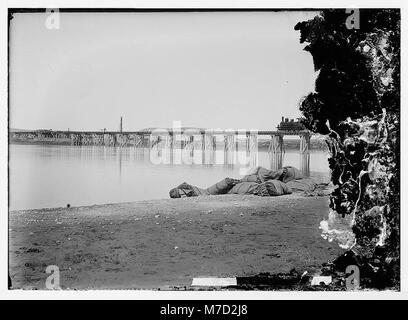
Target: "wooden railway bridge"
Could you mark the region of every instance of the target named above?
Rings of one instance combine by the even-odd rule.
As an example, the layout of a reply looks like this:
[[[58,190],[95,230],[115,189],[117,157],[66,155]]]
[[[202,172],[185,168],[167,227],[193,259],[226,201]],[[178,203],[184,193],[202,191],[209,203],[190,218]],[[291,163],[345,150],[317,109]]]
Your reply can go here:
[[[306,130],[285,130],[267,131],[245,130],[208,130],[186,129],[174,130],[156,129],[149,131],[124,131],[120,132],[114,131],[54,131],[50,130],[20,131],[10,132],[11,139],[20,140],[33,140],[54,142],[65,141],[75,146],[105,146],[134,147],[153,147],[161,142],[170,148],[174,148],[178,145],[182,148],[194,143],[197,138],[201,137],[202,150],[215,149],[217,136],[224,136],[224,149],[233,148],[238,145],[239,140],[245,139],[246,150],[253,150],[258,145],[258,137],[263,136],[269,137],[269,146],[268,150],[272,153],[285,153],[283,140],[285,135],[300,136],[300,153],[308,153],[310,149],[310,139],[312,135],[310,131]]]

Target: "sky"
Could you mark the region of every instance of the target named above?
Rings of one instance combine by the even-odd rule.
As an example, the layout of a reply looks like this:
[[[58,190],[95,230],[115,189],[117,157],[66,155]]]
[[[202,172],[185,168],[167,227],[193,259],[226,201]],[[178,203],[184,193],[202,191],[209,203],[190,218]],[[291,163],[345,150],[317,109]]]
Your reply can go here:
[[[299,43],[300,33],[293,28],[297,22],[313,18],[318,13],[314,12],[157,12],[153,13],[60,13],[58,30],[46,28],[47,13],[16,13],[10,23],[9,62],[10,79],[9,88],[9,127],[19,129],[87,130],[118,130],[121,116],[123,117],[123,131],[129,131],[155,127],[166,128],[171,127],[174,121],[180,121],[182,126],[206,128],[274,130],[282,117],[294,118],[299,117],[298,103],[301,98],[313,90],[316,76],[311,55],[303,50],[304,44]]]

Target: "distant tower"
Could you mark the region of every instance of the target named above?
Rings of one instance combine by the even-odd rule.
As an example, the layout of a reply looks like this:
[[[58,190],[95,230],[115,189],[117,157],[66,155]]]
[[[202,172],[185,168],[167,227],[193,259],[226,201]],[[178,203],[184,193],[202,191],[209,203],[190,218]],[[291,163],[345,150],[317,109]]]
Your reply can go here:
[[[123,130],[122,116],[120,119],[120,132],[124,131]]]

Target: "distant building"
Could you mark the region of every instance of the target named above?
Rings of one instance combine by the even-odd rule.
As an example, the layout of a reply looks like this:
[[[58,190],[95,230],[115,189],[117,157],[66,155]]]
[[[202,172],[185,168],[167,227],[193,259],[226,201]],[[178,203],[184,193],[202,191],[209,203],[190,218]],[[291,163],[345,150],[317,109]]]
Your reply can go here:
[[[299,118],[297,119],[296,120],[282,117],[282,121],[280,123],[277,127],[278,130],[281,131],[295,131],[304,130],[306,129],[303,124],[299,121]]]

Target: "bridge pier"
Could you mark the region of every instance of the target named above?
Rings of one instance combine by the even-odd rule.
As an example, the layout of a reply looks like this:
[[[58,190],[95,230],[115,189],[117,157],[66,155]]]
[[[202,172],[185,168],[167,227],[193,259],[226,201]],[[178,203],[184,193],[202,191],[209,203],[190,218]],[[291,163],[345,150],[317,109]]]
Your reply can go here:
[[[116,136],[113,134],[107,134],[108,147],[109,146],[114,146],[112,147],[116,146]]]
[[[299,168],[302,174],[306,176],[308,176],[310,172],[310,153],[308,152],[304,153],[299,154],[300,159],[299,164]]]
[[[170,132],[168,136],[166,136],[166,147],[169,153],[169,160],[170,164],[173,164],[174,162],[174,150],[175,140],[175,136],[173,132]]]
[[[153,147],[154,141],[154,137],[150,134],[148,137],[148,145],[149,149]]]
[[[234,154],[235,136],[235,132],[231,133],[229,132],[224,134],[224,164],[226,164],[230,165],[234,163]]]
[[[272,153],[274,152],[270,153],[269,152],[270,164],[270,169],[275,170],[281,169],[283,166],[283,157],[284,153],[280,152]]]
[[[128,145],[129,140],[129,136],[126,134],[119,134],[120,142],[120,146],[123,147],[127,147]]]
[[[279,134],[280,135],[271,135],[271,138],[269,147],[268,152],[275,153],[283,153],[285,152],[284,145],[283,135]]]
[[[283,155],[285,152],[283,135],[281,134],[272,134],[271,137],[270,143],[268,151],[270,159],[270,166],[272,170],[277,170],[282,168],[283,164]]]
[[[258,148],[258,133],[255,133],[251,132],[249,136],[249,147],[251,151],[253,150],[257,150]]]
[[[86,145],[90,146],[93,145],[93,136],[89,134],[84,136],[86,136]]]
[[[135,138],[136,142],[136,147],[144,147],[144,135],[142,134],[136,134]]]
[[[159,135],[150,135],[150,147],[155,147],[159,145],[162,140],[162,137]]]
[[[249,151],[248,149],[249,156],[250,167],[254,167],[258,166],[258,132],[250,132],[249,136],[249,140],[248,145],[249,143]]]
[[[188,146],[190,149],[190,156],[193,160],[194,154],[194,135],[192,134],[188,137],[187,142],[188,140]]]
[[[310,141],[311,137],[309,133],[305,133],[300,135],[300,153],[308,153],[310,150]]]
[[[203,165],[204,163],[205,165],[205,146],[206,148],[205,139],[205,132],[202,132],[201,135],[201,148],[202,160],[201,160]]]
[[[205,131],[200,133],[201,135],[202,149],[205,150],[210,150],[214,151],[216,150],[217,140],[217,136],[218,134],[212,131]]]
[[[206,132],[202,134],[203,144],[203,150],[202,148],[203,156],[203,164],[214,164],[214,159],[216,147],[216,136],[211,133]]]
[[[71,145],[75,145],[73,146],[79,145],[79,139],[77,135],[75,134],[70,134],[69,136],[71,141]]]
[[[181,133],[180,137],[181,149],[185,149],[183,148],[185,147],[187,143],[186,141],[186,137],[184,133]]]
[[[250,138],[249,139],[250,135],[249,132],[246,132],[245,139],[245,148],[247,152],[248,153],[250,149],[250,142],[249,144]]]
[[[201,132],[201,148],[204,152],[206,146],[205,135],[204,131],[202,134]]]
[[[233,147],[235,143],[235,135],[230,134],[226,134],[225,136],[224,134],[224,149],[225,151],[233,149]]]

